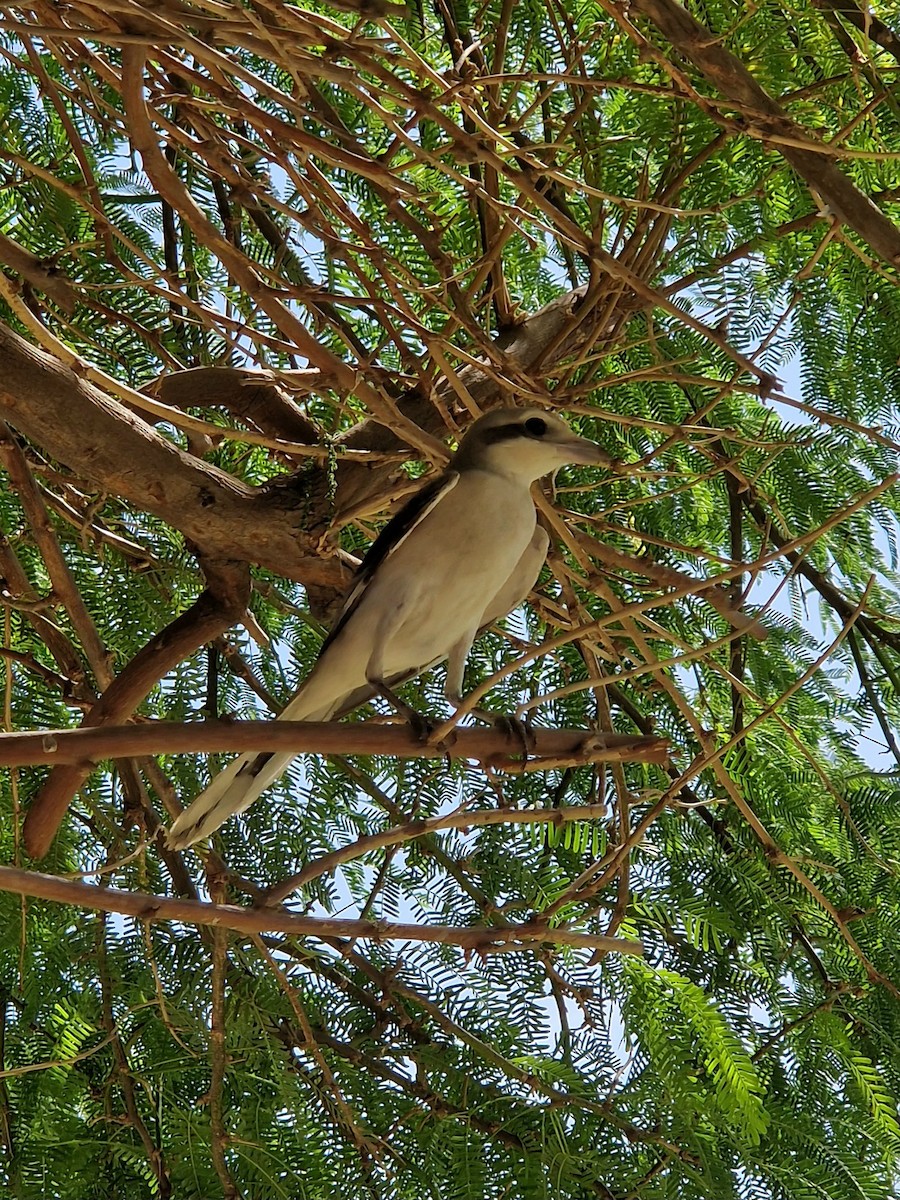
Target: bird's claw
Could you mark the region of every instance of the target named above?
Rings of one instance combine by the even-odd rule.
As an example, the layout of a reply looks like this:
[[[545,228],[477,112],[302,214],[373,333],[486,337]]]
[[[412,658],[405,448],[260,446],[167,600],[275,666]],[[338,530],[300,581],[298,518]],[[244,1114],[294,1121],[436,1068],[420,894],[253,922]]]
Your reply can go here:
[[[490,725],[498,732],[504,734],[508,739],[517,741],[521,747],[523,756],[526,760],[535,747],[535,739],[528,722],[509,715],[497,713],[485,710],[475,709],[472,715]]]
[[[437,724],[418,712],[398,696],[387,684],[380,680],[369,680],[377,693],[391,705],[397,713],[405,719],[420,742],[428,742]]]
[[[528,723],[515,717],[503,714],[492,717],[492,724],[495,729],[504,733],[508,738],[517,740],[521,746],[523,758],[527,759],[530,753],[535,749],[535,738]]]
[[[428,742],[437,726],[436,722],[413,709],[409,708],[406,714],[407,721],[416,737],[418,741],[424,743]]]

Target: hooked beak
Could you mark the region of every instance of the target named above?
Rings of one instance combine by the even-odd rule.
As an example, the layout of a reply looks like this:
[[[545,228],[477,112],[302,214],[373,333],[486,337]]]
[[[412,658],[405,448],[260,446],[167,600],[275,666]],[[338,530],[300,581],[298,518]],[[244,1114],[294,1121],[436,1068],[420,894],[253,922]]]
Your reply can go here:
[[[614,470],[617,462],[602,448],[588,439],[575,436],[561,444],[567,455],[567,461],[572,464],[604,466]]]

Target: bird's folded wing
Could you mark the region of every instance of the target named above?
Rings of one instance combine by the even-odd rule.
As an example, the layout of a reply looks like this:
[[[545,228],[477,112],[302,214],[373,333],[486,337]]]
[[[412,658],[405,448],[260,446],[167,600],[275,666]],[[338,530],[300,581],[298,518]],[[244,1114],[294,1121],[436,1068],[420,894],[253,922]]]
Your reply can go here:
[[[549,545],[549,536],[542,526],[537,526],[532,539],[510,577],[498,593],[488,603],[479,624],[479,632],[506,616],[525,601],[536,582],[546,558]],[[374,696],[375,690],[368,684],[347,695],[333,715],[333,719],[339,719],[359,707]],[[392,690],[423,673],[440,663],[441,658],[435,659],[385,681]]]
[[[393,554],[445,496],[455,488],[459,480],[459,472],[448,470],[435,477],[412,496],[384,527],[370,547],[358,569],[355,585],[347,596],[337,620],[325,640],[320,652],[320,657],[341,631],[359,605],[378,569]]]

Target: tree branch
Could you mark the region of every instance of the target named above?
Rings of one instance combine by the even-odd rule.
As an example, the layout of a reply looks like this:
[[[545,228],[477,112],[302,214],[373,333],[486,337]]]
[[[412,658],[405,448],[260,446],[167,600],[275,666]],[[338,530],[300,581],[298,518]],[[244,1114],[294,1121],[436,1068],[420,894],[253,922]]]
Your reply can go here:
[[[577,537],[580,543],[592,558],[606,567],[639,574],[661,585],[683,588],[692,581],[692,577],[672,567],[646,558],[627,554],[579,529]],[[766,629],[759,621],[736,608],[722,585],[715,579],[694,579],[692,592],[705,600],[735,629],[760,641],[765,640],[768,635]]]
[[[113,681],[83,720],[82,730],[69,732],[98,733],[94,727],[129,717],[158,680],[201,645],[215,637],[237,620],[245,609],[249,598],[249,575],[244,564],[206,562],[207,587],[194,604],[151,640]],[[91,764],[77,758],[52,771],[30,809],[23,826],[24,843],[29,855],[40,858],[46,853],[71,801],[90,773]]]
[[[224,1200],[240,1200],[241,1195],[229,1170],[226,1153],[229,1138],[225,1122],[223,1093],[228,1061],[225,994],[226,990],[226,972],[228,964],[226,931],[220,924],[212,929],[212,967],[209,1044],[211,1075],[208,1097],[210,1112],[211,1151],[214,1166],[222,1188]],[[210,893],[217,906],[221,904],[225,890],[223,880],[210,878]]]
[[[483,761],[513,771],[535,771],[558,765],[608,761],[665,762],[670,749],[667,739],[571,729],[532,729],[528,760],[521,762],[522,742],[514,733],[499,728],[457,727],[446,745],[421,741],[406,723],[385,725],[368,722],[247,721],[206,720],[182,723],[167,722],[20,733],[0,733],[0,766],[28,766],[46,764],[75,764],[87,772],[93,764],[109,758],[127,758],[159,753],[284,752],[439,759],[446,757]]]
[[[319,438],[318,430],[293,401],[275,377],[262,372],[220,365],[198,367],[161,376],[149,390],[165,404],[179,409],[216,407],[220,406],[239,419],[252,421],[263,432],[280,439],[315,445]],[[330,378],[317,371],[309,371],[318,387],[327,386]]]
[[[193,925],[230,929],[245,933],[285,931],[301,937],[415,941],[454,945],[482,952],[497,946],[554,944],[614,951],[638,957],[644,953],[640,942],[571,931],[567,928],[533,927],[529,925],[452,927],[406,924],[381,921],[308,917],[281,910],[244,908],[107,888],[11,867],[0,867],[0,891],[35,897],[94,910],[120,913],[145,921],[171,920]]]
[[[828,147],[823,145],[819,151],[805,128],[793,121],[784,108],[759,85],[742,62],[725,48],[720,37],[699,22],[674,0],[629,0],[630,7],[646,16],[682,55],[691,62],[718,91],[738,108],[750,132],[766,141],[766,135],[777,135],[776,149],[798,173],[810,188],[815,190],[841,222],[854,231],[890,266],[900,266],[900,231],[866,194],[859,189],[827,155]],[[721,123],[714,106],[707,106],[708,116]]]
[[[0,420],[0,462],[4,466],[30,526],[36,544],[49,576],[55,598],[64,605],[100,689],[106,688],[113,678],[107,649],[101,644],[96,627],[86,607],[52,526],[41,494],[25,456],[6,423]]]
[[[304,535],[303,494],[299,485],[272,490],[252,489],[222,471],[182,451],[125,406],[79,376],[76,372],[0,323],[0,415],[51,456],[105,492],[115,495],[162,519],[181,532],[210,557],[255,562],[288,577],[320,585],[342,586],[346,573],[339,563],[313,554],[309,537]]]
[[[66,314],[70,315],[76,310],[77,294],[70,280],[47,259],[39,258],[4,234],[0,233],[0,261],[18,274],[33,289],[46,295]]]
[[[60,668],[61,675],[70,682],[72,696],[80,700],[92,698],[83,663],[76,648],[64,634],[40,609],[44,604],[40,595],[32,586],[16,553],[5,534],[0,530],[0,598],[5,604],[18,610],[33,627],[38,636]]]
[[[308,882],[335,869],[342,864],[378,850],[412,840],[422,838],[446,829],[468,829],[498,824],[550,824],[558,827],[569,822],[600,819],[609,814],[606,802],[593,805],[530,809],[464,809],[436,818],[415,820],[366,836],[311,861],[299,872],[264,892],[264,901],[266,905],[279,903]]]

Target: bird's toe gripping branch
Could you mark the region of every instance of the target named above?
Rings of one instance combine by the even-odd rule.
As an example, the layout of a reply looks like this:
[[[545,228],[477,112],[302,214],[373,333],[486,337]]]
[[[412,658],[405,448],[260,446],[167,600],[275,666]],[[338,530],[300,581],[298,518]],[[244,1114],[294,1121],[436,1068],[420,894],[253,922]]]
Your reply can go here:
[[[400,698],[392,688],[381,679],[370,679],[369,682],[379,696],[386,700],[408,723],[419,740],[424,743],[428,742],[436,726],[435,722],[419,712]]]

